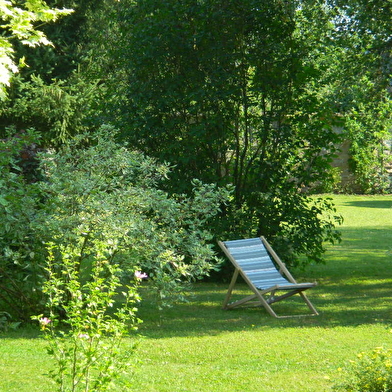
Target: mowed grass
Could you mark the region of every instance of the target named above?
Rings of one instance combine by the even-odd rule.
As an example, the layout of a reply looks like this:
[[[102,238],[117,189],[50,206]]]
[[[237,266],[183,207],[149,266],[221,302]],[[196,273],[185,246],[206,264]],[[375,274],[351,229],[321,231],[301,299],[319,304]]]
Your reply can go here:
[[[370,350],[379,346],[392,347],[392,226],[392,196],[332,196],[345,220],[341,228],[343,239],[340,244],[328,247],[325,265],[313,265],[302,271],[292,271],[298,281],[318,281],[318,286],[308,291],[308,296],[320,312],[318,317],[275,319],[259,308],[224,311],[220,307],[229,284],[197,283],[188,303],[177,305],[160,313],[150,304],[148,284],[142,288],[145,299],[140,305],[140,316],[144,321],[139,330],[141,336],[137,356],[141,363],[126,377],[133,380],[132,392],[198,391],[313,392],[329,391],[339,377],[338,368],[345,366],[358,352]],[[45,352],[45,342],[32,328],[23,328],[18,331],[2,334],[0,342],[0,392],[56,391],[46,374],[51,367],[51,359]],[[306,311],[300,302],[287,300],[274,307],[280,314]],[[236,295],[249,294],[245,285],[239,285]]]

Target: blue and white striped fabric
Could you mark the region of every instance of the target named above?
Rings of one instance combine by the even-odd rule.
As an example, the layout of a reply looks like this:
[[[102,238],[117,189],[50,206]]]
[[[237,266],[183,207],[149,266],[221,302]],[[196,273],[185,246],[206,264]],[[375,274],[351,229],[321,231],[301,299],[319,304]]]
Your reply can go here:
[[[227,249],[246,275],[258,290],[264,290],[276,285],[283,286],[292,286],[293,284],[284,278],[275,267],[265,247],[260,238],[254,238],[250,239],[238,240],[224,242]]]

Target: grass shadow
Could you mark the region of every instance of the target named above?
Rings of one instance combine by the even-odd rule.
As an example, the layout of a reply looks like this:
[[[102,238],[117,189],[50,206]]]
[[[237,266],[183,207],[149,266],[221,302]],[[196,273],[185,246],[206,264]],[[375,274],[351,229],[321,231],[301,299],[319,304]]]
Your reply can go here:
[[[361,284],[343,286],[335,283],[317,287],[308,292],[308,297],[320,312],[319,316],[284,319],[277,319],[270,316],[264,308],[240,308],[227,311],[222,309],[221,305],[227,290],[227,285],[222,284],[200,283],[195,286],[195,297],[187,303],[176,305],[159,313],[143,304],[140,309],[140,317],[145,320],[140,332],[150,338],[185,337],[208,335],[215,335],[223,333],[263,328],[311,327],[320,328],[344,327],[378,323],[387,326],[392,325],[392,316],[390,298],[390,290],[392,279],[387,282],[369,283],[365,281]],[[278,314],[294,314],[308,311],[298,296],[298,300],[293,298],[278,304],[274,308]],[[244,296],[248,294],[247,286],[240,284],[237,291]]]
[[[22,324],[22,326],[18,328],[14,329],[8,329],[0,331],[0,341],[3,339],[36,339],[41,338],[44,336],[43,335],[38,326],[39,325],[27,324]]]
[[[392,208],[392,200],[388,199],[383,200],[377,199],[372,199],[370,198],[366,200],[354,200],[350,201],[342,202],[342,205],[347,206],[353,207],[368,208],[389,209]]]
[[[255,328],[280,328],[303,327],[328,328],[354,326],[379,323],[388,326],[392,324],[392,307],[390,289],[392,282],[392,227],[378,225],[356,227],[344,226],[340,229],[342,233],[342,242],[334,246],[329,246],[326,255],[326,264],[311,265],[304,271],[291,271],[299,282],[316,281],[320,284],[306,293],[319,312],[320,316],[303,318],[277,319],[270,316],[264,308],[247,308],[225,311],[221,309],[229,283],[202,282],[194,285],[194,296],[188,295],[188,302],[177,304],[171,308],[160,311],[153,304],[153,298],[147,282],[142,289],[142,301],[139,307],[139,316],[143,321],[140,327],[140,333],[150,338],[162,338],[175,336],[186,337],[209,335],[248,330]],[[278,314],[287,314],[308,311],[301,300],[297,301],[292,298],[277,304],[274,308]],[[31,339],[41,337],[39,329],[33,326],[0,334],[0,338]],[[364,206],[372,208],[389,208],[392,204],[392,200],[370,200],[360,200],[348,201],[347,204],[356,207]],[[234,300],[239,297],[248,295],[250,292],[245,284],[239,284],[236,288]]]
[[[367,324],[385,324],[386,327],[392,324],[392,299],[390,293],[392,282],[392,253],[390,247],[392,243],[392,231],[390,227],[369,226],[365,228],[359,227],[343,227],[341,231],[343,240],[340,244],[328,247],[325,265],[311,265],[304,271],[291,271],[298,281],[318,281],[318,286],[307,291],[308,297],[320,312],[320,316],[288,319],[276,319],[270,316],[264,308],[245,308],[226,311],[220,309],[228,288],[228,283],[199,283],[194,286],[195,297],[189,296],[189,302],[159,312],[149,305],[151,301],[148,295],[143,295],[144,300],[140,308],[140,316],[144,323],[140,332],[151,338],[161,338],[175,336],[189,336],[218,334],[230,331],[240,331],[255,328],[317,327],[326,328],[355,326]],[[301,311],[305,314],[308,310],[301,299],[297,300],[293,297],[275,305],[274,308],[278,314],[290,314]],[[236,286],[233,300],[251,294],[246,285],[241,283]]]

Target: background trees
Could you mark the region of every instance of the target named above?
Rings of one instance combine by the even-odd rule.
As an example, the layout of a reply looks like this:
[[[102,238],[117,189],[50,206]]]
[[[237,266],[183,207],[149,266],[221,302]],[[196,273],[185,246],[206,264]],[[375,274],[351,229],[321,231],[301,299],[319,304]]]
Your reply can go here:
[[[92,113],[89,109],[96,100],[99,93],[97,85],[81,75],[82,63],[86,56],[83,51],[87,18],[92,7],[100,1],[79,1],[65,0],[60,2],[56,1],[48,1],[44,3],[40,1],[24,1],[27,10],[23,11],[14,5],[8,5],[14,14],[15,22],[8,25],[15,28],[14,38],[20,38],[13,42],[12,54],[15,62],[23,61],[24,66],[19,68],[19,72],[12,77],[12,82],[7,90],[7,97],[2,102],[0,109],[0,137],[5,137],[7,133],[6,128],[13,127],[20,129],[34,128],[41,134],[41,145],[59,145],[71,137],[86,130],[92,123]],[[39,31],[33,28],[38,21],[42,21]],[[31,38],[27,36],[28,29],[32,29]],[[49,7],[64,7],[61,11]],[[46,45],[37,46],[38,42]],[[62,15],[68,16],[58,19]]]
[[[315,260],[319,260],[323,239],[333,240],[337,238],[332,226],[339,220],[333,216],[325,220],[320,216],[331,207],[320,200],[311,201],[303,191],[316,184],[328,182],[330,162],[338,137],[331,127],[336,119],[332,110],[325,103],[316,82],[322,71],[316,52],[329,32],[328,19],[319,18],[324,28],[318,28],[319,38],[315,49],[316,36],[311,33],[309,15],[298,10],[303,22],[299,25],[293,7],[282,1],[188,1],[149,1],[120,2],[117,15],[119,27],[117,51],[112,55],[116,57],[115,87],[123,93],[123,99],[114,102],[122,138],[148,154],[174,165],[170,189],[188,191],[192,177],[222,185],[233,183],[235,190],[233,202],[225,211],[224,221],[217,231],[220,236],[256,235],[263,233],[274,241],[274,245],[284,247],[286,256],[303,253]],[[287,242],[294,243],[291,252],[287,252]],[[324,12],[319,6],[317,12]]]
[[[334,45],[340,48],[336,61],[339,66],[334,75],[334,81],[331,85],[331,103],[346,121],[344,125],[346,139],[351,140],[351,169],[357,178],[353,190],[366,193],[387,192],[391,190],[391,182],[388,171],[390,164],[391,97],[390,93],[392,64],[391,51],[391,14],[392,10],[390,1],[337,0],[326,2],[333,8],[335,16],[332,20],[335,27],[333,31]]]

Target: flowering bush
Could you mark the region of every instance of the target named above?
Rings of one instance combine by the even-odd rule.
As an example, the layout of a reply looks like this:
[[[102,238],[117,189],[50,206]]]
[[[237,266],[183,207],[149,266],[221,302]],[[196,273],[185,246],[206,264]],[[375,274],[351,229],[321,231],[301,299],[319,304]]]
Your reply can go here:
[[[106,256],[108,249],[99,250],[91,262],[91,271],[88,279],[82,280],[77,265],[78,254],[69,253],[67,247],[57,247],[52,243],[49,248],[49,254],[47,267],[48,277],[44,290],[48,297],[48,316],[39,315],[32,318],[39,321],[41,328],[49,342],[48,352],[55,358],[56,368],[51,372],[52,378],[57,384],[59,392],[72,391],[91,391],[95,392],[108,391],[125,369],[128,373],[131,366],[130,360],[135,346],[129,343],[127,348],[124,339],[131,329],[135,330],[139,321],[136,317],[135,303],[139,299],[136,292],[138,281],[124,288],[120,282],[119,269],[109,264]],[[61,269],[57,267],[54,255],[55,251],[62,256]],[[116,298],[121,287],[121,301]],[[66,317],[62,318],[62,311]]]
[[[341,383],[335,386],[334,390],[338,391],[357,392],[388,392],[392,391],[392,349],[386,349],[382,347],[378,347],[369,353],[358,353],[356,361],[352,361],[349,367],[343,371],[345,380]]]
[[[135,275],[134,273],[136,279],[141,280],[149,278],[147,277],[149,276],[145,273],[139,271],[135,271]]]

